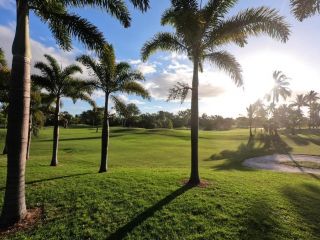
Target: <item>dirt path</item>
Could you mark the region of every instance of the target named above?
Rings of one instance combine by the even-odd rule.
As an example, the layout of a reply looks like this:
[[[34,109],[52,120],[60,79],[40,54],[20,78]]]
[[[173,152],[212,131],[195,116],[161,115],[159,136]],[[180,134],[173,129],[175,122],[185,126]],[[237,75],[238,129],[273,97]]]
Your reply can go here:
[[[310,162],[320,163],[320,156],[304,155],[295,155],[287,154],[289,155],[279,154],[273,154],[275,155],[270,155],[266,156],[251,158],[246,160],[242,163],[243,165],[251,168],[264,169],[285,172],[308,173],[315,174],[319,174],[320,176],[320,169],[316,169],[303,167],[298,163],[303,161]],[[291,161],[297,166],[291,166],[283,164],[285,162],[289,162]]]

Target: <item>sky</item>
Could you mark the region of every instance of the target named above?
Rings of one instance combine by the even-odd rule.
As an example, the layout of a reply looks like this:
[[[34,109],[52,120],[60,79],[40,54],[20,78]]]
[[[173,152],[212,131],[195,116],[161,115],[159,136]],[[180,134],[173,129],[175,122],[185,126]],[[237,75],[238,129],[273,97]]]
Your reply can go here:
[[[200,112],[210,115],[221,115],[225,117],[237,117],[246,114],[246,107],[268,93],[272,87],[273,83],[272,72],[279,69],[290,78],[290,87],[293,92],[293,96],[313,90],[320,92],[320,16],[315,16],[302,22],[297,21],[290,13],[289,0],[239,0],[237,4],[232,8],[228,16],[232,16],[241,10],[251,7],[267,6],[278,10],[280,14],[284,16],[291,27],[291,35],[289,41],[284,44],[264,36],[250,38],[247,45],[243,48],[233,45],[228,45],[222,48],[233,54],[241,65],[243,70],[244,86],[238,88],[226,74],[210,64],[205,64],[204,72],[200,74],[199,100]],[[180,102],[167,102],[168,90],[178,82],[185,82],[190,84],[192,79],[192,65],[186,56],[173,53],[161,52],[154,55],[144,64],[140,59],[140,50],[144,43],[149,40],[159,31],[171,31],[172,29],[160,25],[161,14],[170,6],[170,0],[151,0],[151,9],[144,14],[135,9],[128,3],[132,18],[131,27],[126,29],[115,19],[98,9],[71,9],[75,12],[86,18],[93,23],[103,32],[106,39],[109,43],[113,44],[118,61],[128,61],[134,68],[143,72],[147,81],[143,83],[151,93],[151,101],[144,100],[138,97],[121,94],[118,96],[128,103],[135,103],[142,112],[151,112],[166,111],[175,112],[190,108],[190,99],[181,105]],[[38,18],[31,14],[30,19],[30,29],[32,52],[32,64],[43,59],[43,54],[50,54],[57,58],[62,66],[66,66],[75,62],[77,56],[84,53],[90,53],[78,42],[74,40],[72,52],[65,52],[60,50],[46,25],[41,22]],[[4,49],[9,63],[11,63],[11,47],[15,30],[15,0],[0,0],[0,46]],[[67,111],[73,114],[78,114],[91,108],[89,104],[78,100],[75,104],[69,99],[63,99],[63,106],[62,111]],[[96,90],[93,96],[99,107],[104,105],[104,94]],[[288,103],[293,100],[289,98]]]

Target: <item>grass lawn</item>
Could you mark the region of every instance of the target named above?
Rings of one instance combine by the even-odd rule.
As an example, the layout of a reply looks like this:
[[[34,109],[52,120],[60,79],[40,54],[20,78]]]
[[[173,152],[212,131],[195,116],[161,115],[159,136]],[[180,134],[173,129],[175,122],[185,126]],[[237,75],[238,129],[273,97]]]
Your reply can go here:
[[[27,164],[26,184],[27,204],[29,208],[40,206],[44,209],[43,220],[33,229],[8,236],[3,239],[123,239],[254,239],[320,239],[320,177],[307,175],[247,169],[240,164],[245,158],[277,152],[287,152],[320,155],[320,135],[306,131],[294,136],[283,134],[279,140],[262,139],[248,142],[248,130],[238,130],[200,133],[200,173],[202,178],[210,182],[207,188],[190,188],[183,186],[182,181],[189,176],[190,155],[189,130],[152,130],[113,128],[111,135],[109,169],[108,173],[98,174],[100,155],[100,133],[95,133],[95,129],[61,129],[61,138],[59,148],[59,167],[50,167],[52,128],[41,130],[40,136],[33,139],[30,159]],[[6,157],[0,154],[0,206],[2,206],[5,183]],[[4,132],[0,133],[0,151],[3,147]]]

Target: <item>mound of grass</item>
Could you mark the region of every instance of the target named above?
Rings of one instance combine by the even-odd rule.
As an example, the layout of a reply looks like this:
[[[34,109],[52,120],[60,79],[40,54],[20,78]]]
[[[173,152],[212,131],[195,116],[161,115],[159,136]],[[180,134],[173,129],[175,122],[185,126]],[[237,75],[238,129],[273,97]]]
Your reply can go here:
[[[182,181],[189,177],[190,153],[190,134],[188,130],[153,130],[113,128],[111,134],[109,171],[104,174],[98,174],[100,151],[100,133],[96,133],[94,129],[62,129],[58,167],[49,167],[52,144],[51,140],[52,128],[42,130],[39,137],[33,139],[30,159],[27,163],[26,188],[28,208],[40,207],[44,210],[43,219],[35,228],[8,236],[1,236],[5,239],[162,239],[320,239],[320,182],[315,176],[274,172],[248,169],[241,166],[242,160],[251,155],[262,155],[266,152],[279,151],[279,140],[287,150],[293,153],[303,153],[320,154],[320,148],[314,141],[302,146],[294,142],[286,135],[277,140],[271,139],[267,141],[260,139],[248,141],[248,130],[238,130],[200,133],[200,169],[201,177],[210,183],[204,188],[183,186]],[[4,156],[0,156],[0,207],[3,202],[6,164]],[[4,146],[2,138],[0,149]],[[318,136],[311,136],[315,140]]]

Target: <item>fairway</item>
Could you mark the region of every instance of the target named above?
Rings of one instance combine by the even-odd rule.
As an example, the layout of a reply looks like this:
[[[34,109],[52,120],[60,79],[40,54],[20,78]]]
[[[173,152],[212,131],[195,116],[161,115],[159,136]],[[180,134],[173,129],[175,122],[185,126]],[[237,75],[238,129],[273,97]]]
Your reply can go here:
[[[320,155],[319,135],[304,133],[294,137],[281,135],[281,141],[277,142],[257,140],[248,144],[248,130],[241,130],[200,132],[199,147],[200,173],[202,178],[210,183],[207,187],[183,187],[183,181],[188,178],[190,166],[190,143],[188,130],[156,130],[111,128],[109,171],[103,174],[98,174],[100,157],[100,134],[89,128],[69,129],[61,129],[61,138],[59,146],[59,167],[50,167],[52,140],[52,128],[42,129],[39,138],[33,138],[30,159],[27,163],[26,180],[27,208],[42,207],[44,212],[43,219],[35,228],[8,236],[3,239],[166,239],[320,239],[320,181],[318,176],[284,173],[249,169],[241,166],[241,162],[247,158],[277,151],[289,151],[293,153]],[[0,155],[0,205],[2,205],[5,184],[6,156]],[[4,134],[2,130],[0,148],[3,148]]]

